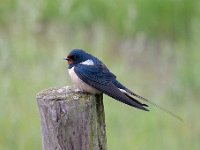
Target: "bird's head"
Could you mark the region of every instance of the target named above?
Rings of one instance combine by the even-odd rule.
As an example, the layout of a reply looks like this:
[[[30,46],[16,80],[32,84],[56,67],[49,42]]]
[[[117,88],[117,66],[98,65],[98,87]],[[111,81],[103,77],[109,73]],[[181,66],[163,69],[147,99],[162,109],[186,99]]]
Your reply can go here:
[[[73,50],[68,54],[66,58],[63,58],[68,61],[69,67],[70,68],[71,68],[77,64],[81,63],[89,59],[90,59],[91,55],[80,49],[75,49]]]

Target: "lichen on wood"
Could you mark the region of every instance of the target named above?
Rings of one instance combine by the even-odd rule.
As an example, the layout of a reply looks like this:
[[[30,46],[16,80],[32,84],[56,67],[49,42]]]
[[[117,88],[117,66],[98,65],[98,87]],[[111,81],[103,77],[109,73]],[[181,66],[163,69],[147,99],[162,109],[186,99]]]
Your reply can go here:
[[[37,94],[37,100],[40,113],[41,121],[42,134],[43,148],[45,150],[106,150],[106,141],[105,120],[103,102],[103,95],[98,95],[96,96],[78,91],[74,88],[67,86],[68,87],[57,88],[53,88],[45,90]]]

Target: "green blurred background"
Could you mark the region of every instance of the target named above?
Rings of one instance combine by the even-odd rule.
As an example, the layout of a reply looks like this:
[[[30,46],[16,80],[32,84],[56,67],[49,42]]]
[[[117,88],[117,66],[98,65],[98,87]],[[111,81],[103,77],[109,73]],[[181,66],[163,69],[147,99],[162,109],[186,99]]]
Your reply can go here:
[[[151,111],[147,113],[122,104],[104,95],[104,101],[106,117],[108,150],[170,150],[200,150],[200,110],[199,106],[200,76],[200,4],[199,0],[81,0],[46,0],[42,1],[32,0],[1,0],[0,5],[0,85],[0,150],[41,150],[41,139],[39,114],[35,98],[36,93],[46,88],[63,86],[72,84],[67,73],[66,64],[63,59],[72,48],[81,48],[86,50],[99,58],[117,75],[119,80],[137,93],[174,112],[183,118],[185,122],[181,122],[162,111],[152,106],[150,107]]]

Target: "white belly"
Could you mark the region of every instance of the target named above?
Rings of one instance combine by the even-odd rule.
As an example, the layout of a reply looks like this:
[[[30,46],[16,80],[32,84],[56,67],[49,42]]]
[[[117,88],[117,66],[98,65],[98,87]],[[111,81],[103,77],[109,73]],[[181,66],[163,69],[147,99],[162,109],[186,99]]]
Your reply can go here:
[[[76,87],[82,91],[87,92],[93,94],[98,94],[101,92],[96,89],[90,86],[84,82],[78,77],[74,71],[74,67],[70,68],[72,69],[68,69],[69,74],[72,80]]]

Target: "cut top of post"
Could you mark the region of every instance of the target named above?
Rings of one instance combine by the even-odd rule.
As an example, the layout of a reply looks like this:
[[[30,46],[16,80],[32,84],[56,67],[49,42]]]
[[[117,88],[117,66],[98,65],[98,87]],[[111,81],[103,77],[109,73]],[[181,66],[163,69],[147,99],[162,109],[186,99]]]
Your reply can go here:
[[[66,87],[56,88],[51,88],[44,90],[40,92],[36,95],[37,100],[44,100],[46,102],[63,100],[63,99],[67,101],[73,100],[77,100],[85,102],[87,99],[93,98],[94,100],[94,95],[88,94],[89,93],[84,93],[80,91],[76,88],[69,86],[64,86]],[[88,97],[89,95],[89,98]]]

